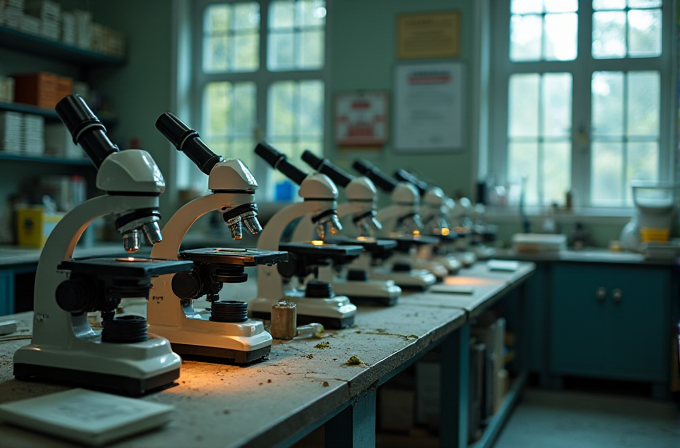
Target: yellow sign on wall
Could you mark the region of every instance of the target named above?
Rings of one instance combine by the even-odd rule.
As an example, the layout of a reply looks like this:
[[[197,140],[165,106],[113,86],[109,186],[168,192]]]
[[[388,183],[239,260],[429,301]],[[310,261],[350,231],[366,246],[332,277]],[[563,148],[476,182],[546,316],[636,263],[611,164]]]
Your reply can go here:
[[[460,57],[460,11],[443,11],[441,12],[410,14],[402,14],[397,17],[397,58],[402,59]]]

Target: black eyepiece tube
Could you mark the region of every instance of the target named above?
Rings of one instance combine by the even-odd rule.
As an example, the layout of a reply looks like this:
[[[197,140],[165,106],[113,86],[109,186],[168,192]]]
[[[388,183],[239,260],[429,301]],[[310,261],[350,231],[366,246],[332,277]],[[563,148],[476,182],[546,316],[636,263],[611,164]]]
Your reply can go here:
[[[92,161],[95,166],[99,168],[103,161],[111,154],[119,151],[118,147],[111,142],[106,134],[106,129],[79,95],[74,94],[63,98],[55,107],[56,113],[72,135],[75,144],[80,144]]]
[[[343,188],[345,188],[352,181],[353,177],[337,167],[325,158],[320,158],[308,150],[305,150],[301,157],[308,165],[318,172],[326,175],[335,183]]]
[[[415,186],[419,192],[420,196],[424,196],[429,186],[427,183],[422,181],[406,170],[401,169],[394,172],[394,177],[400,181],[407,182]]]
[[[263,159],[275,169],[277,169],[283,174],[296,184],[301,185],[304,180],[307,176],[307,174],[288,162],[285,155],[281,153],[266,143],[262,142],[255,147],[255,153]]]
[[[198,168],[207,175],[209,175],[214,166],[224,159],[215,153],[200,139],[199,133],[189,127],[172,113],[166,112],[159,117],[156,122],[156,127],[175,147],[179,151],[184,152],[191,161],[195,163]]]
[[[383,173],[375,166],[364,160],[359,159],[354,161],[352,167],[361,174],[366,176],[374,182],[377,187],[386,192],[391,193],[396,187],[396,182]]]

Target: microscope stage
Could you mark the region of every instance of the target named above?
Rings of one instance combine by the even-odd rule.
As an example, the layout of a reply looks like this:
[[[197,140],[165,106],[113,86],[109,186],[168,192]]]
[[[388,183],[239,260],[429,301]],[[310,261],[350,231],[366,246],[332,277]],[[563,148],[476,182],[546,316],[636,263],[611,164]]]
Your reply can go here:
[[[380,239],[364,237],[353,238],[341,237],[336,238],[331,238],[328,242],[332,244],[343,245],[358,245],[362,247],[373,256],[379,258],[388,256],[391,252],[391,251],[397,247],[397,241],[390,239]]]
[[[358,245],[346,245],[332,244],[320,242],[319,244],[309,242],[300,242],[296,243],[281,243],[278,249],[297,254],[302,256],[325,257],[331,258],[338,257],[355,257],[361,254],[364,250],[364,248]]]
[[[193,263],[189,261],[166,260],[134,257],[121,257],[119,258],[93,258],[62,261],[57,268],[59,270],[67,270],[74,274],[80,274],[104,276],[109,277],[133,277],[137,278],[146,277],[153,277],[162,275],[188,271],[192,269]]]
[[[288,253],[284,251],[274,251],[249,248],[203,248],[201,249],[188,250],[180,252],[180,258],[184,258],[192,261],[213,264],[235,265],[244,266],[271,265],[288,261]]]
[[[397,242],[396,251],[401,252],[408,252],[411,247],[415,246],[430,245],[436,244],[440,241],[437,237],[425,236],[399,236],[395,237],[388,237],[388,238]]]

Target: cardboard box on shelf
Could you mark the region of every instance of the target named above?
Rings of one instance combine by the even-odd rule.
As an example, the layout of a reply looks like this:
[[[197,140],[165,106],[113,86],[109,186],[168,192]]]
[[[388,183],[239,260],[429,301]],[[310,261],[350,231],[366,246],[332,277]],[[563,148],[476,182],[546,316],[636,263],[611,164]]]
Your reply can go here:
[[[61,40],[66,44],[75,46],[77,41],[76,24],[76,20],[75,16],[73,12],[62,12],[61,33]]]
[[[5,111],[6,112],[0,112],[0,152],[14,152],[18,153],[22,151],[23,147],[23,129],[24,123],[22,113]]]
[[[0,76],[0,101],[9,103],[14,102],[14,78],[8,77]]]
[[[34,105],[39,107],[53,109],[61,98],[71,93],[73,82],[71,78],[66,78],[52,73],[44,72],[14,75],[15,81],[15,102]]]
[[[29,0],[25,2],[24,11],[29,14],[42,19],[47,19],[55,21],[59,21],[61,18],[61,6],[58,2],[50,0]]]
[[[73,13],[75,18],[76,40],[76,46],[86,49],[90,49],[91,45],[91,32],[92,16],[90,12],[81,10],[74,10]]]
[[[23,149],[26,154],[35,155],[43,155],[45,150],[44,133],[44,117],[35,115],[25,114],[24,117],[24,135],[23,142],[24,146]]]

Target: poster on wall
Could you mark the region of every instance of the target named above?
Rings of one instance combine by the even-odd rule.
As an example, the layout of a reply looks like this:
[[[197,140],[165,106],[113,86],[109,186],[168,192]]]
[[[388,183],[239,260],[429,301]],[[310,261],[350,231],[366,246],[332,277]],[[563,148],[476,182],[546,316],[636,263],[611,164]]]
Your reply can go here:
[[[448,151],[461,150],[464,142],[463,127],[465,106],[464,101],[464,64],[457,63],[438,63],[411,65],[400,65],[396,67],[394,86],[394,147],[396,151],[406,152],[421,151]]]
[[[460,56],[460,11],[441,11],[440,12],[409,14],[402,14],[397,16],[397,58],[402,59],[431,58],[448,58]]]
[[[386,142],[388,134],[387,124],[388,96],[387,92],[361,92],[357,93],[340,93],[335,96],[335,116],[336,142],[338,146],[381,146]]]

